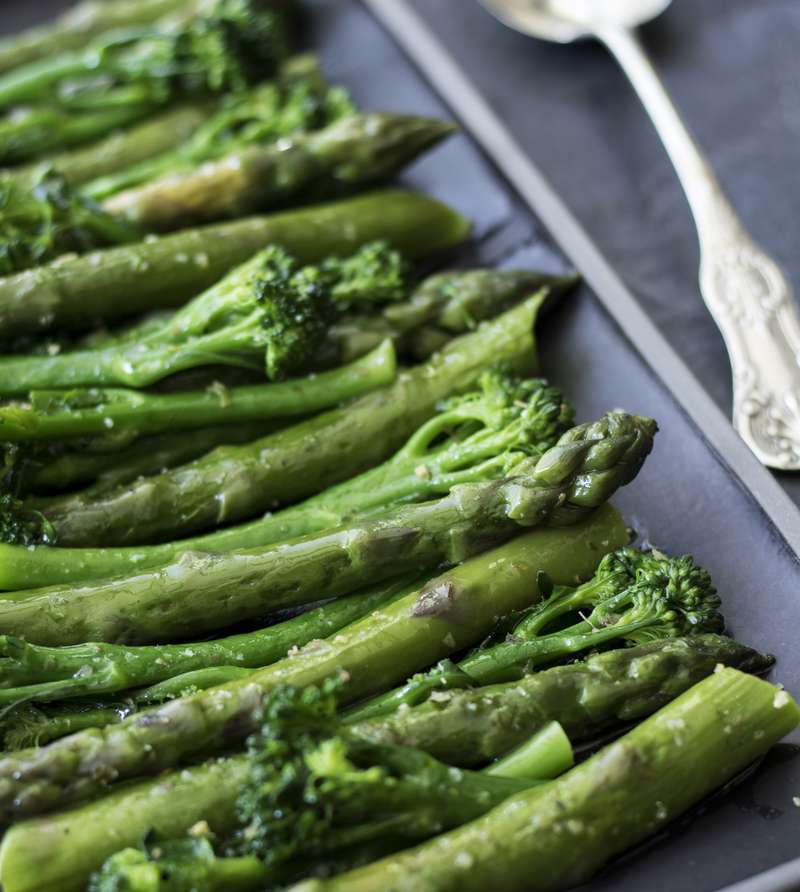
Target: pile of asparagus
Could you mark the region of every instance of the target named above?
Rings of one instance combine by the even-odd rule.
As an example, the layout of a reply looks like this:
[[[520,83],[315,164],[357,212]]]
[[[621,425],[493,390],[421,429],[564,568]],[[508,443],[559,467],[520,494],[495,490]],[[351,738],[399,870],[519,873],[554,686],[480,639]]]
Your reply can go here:
[[[580,424],[566,396],[539,374],[535,329],[543,309],[565,297],[575,279],[522,269],[429,269],[470,233],[468,221],[431,197],[390,187],[355,195],[389,178],[454,131],[447,121],[358,110],[344,88],[327,83],[314,57],[295,53],[303,18],[292,0],[84,0],[59,22],[0,42],[0,266],[0,446],[0,822],[0,883],[6,892],[263,892],[270,889],[327,890],[565,889],[580,882],[735,776],[800,722],[800,710],[787,693],[758,678],[774,661],[728,637],[712,578],[692,558],[636,548],[610,497],[634,480],[653,446],[657,423],[619,410]],[[619,737],[576,766],[575,749]]]

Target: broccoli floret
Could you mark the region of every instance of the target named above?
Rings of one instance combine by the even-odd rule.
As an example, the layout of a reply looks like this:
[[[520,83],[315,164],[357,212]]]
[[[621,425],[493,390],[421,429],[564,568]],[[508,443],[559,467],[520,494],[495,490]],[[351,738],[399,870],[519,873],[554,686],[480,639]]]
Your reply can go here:
[[[427,672],[415,675],[404,685],[347,712],[349,723],[370,719],[392,712],[404,704],[411,706],[424,702],[434,691],[512,681],[537,667],[614,643],[633,645],[649,641],[705,633],[720,633],[724,628],[719,598],[706,570],[695,565],[691,556],[671,558],[656,551],[642,552],[624,547],[603,558],[592,580],[576,588],[545,586],[551,590],[541,603],[527,610],[509,631],[507,624],[501,624],[502,641],[496,633],[456,665],[446,660]],[[581,620],[562,627],[571,615]]]
[[[239,799],[243,844],[267,864],[323,858],[377,843],[387,852],[476,818],[513,793],[529,788],[535,781],[453,769],[425,753],[409,747],[377,745],[350,736],[337,720],[337,682],[318,688],[279,687],[272,691],[264,707],[262,731],[248,741],[252,777]]]
[[[253,289],[262,314],[261,322],[264,332],[266,370],[270,379],[278,379],[297,369],[312,363],[315,352],[323,342],[330,326],[345,308],[355,302],[374,303],[396,299],[403,295],[405,286],[405,263],[400,254],[381,242],[367,244],[349,258],[330,258],[318,266],[300,266],[293,257],[280,247],[274,246],[265,249],[260,271],[254,280]]]
[[[66,252],[82,252],[95,248],[135,241],[142,237],[142,233],[134,226],[119,220],[104,211],[90,200],[72,191],[62,176],[50,168],[43,168],[30,188],[21,186],[10,180],[0,181],[0,274],[5,275],[40,264]]]

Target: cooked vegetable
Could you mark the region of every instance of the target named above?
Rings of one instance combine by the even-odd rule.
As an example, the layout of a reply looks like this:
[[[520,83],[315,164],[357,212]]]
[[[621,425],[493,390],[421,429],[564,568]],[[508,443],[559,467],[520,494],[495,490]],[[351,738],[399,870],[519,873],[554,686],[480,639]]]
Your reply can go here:
[[[436,119],[394,114],[363,113],[345,116],[318,131],[284,138],[278,144],[250,145],[184,172],[170,173],[138,187],[116,193],[104,202],[104,209],[111,214],[150,231],[164,232],[202,223],[232,218],[284,206],[288,203],[336,196],[366,187],[391,176],[422,153],[452,133],[453,125]]]
[[[188,304],[138,337],[87,350],[69,351],[52,356],[28,356],[6,359],[0,363],[0,394],[47,388],[110,386],[147,387],[174,373],[200,366],[218,364],[262,370],[273,380],[312,365],[314,353],[325,338],[328,324],[343,307],[378,304],[402,298],[405,292],[405,261],[384,242],[370,242],[349,258],[329,257],[319,265],[300,267],[289,253],[276,245],[266,248]]]
[[[192,888],[196,892],[228,892],[231,888],[257,891],[293,874],[307,875],[310,862],[316,871],[335,863],[337,868],[360,861],[365,851],[371,856],[388,852],[481,815],[509,796],[541,783],[540,767],[557,774],[571,765],[572,751],[566,740],[566,763],[557,737],[535,739],[505,765],[498,765],[494,772],[455,771],[426,754],[406,747],[378,746],[342,736],[335,719],[336,699],[327,687],[322,693],[315,686],[301,691],[284,685],[271,693],[266,702],[262,727],[248,742],[248,778],[239,796],[240,819],[244,826],[222,857],[206,838],[159,841],[147,851],[126,849],[111,857],[88,885],[98,892],[123,888],[141,888],[145,877],[154,889]]]
[[[176,561],[131,576],[35,591],[19,599],[0,602],[0,633],[17,635],[37,644],[56,645],[95,641],[142,643],[183,638],[261,616],[271,610],[313,602],[323,590],[328,596],[338,596],[397,574],[422,572],[442,564],[458,562],[518,533],[521,527],[544,525],[564,526],[577,521],[634,478],[652,447],[656,426],[654,421],[615,411],[596,422],[573,428],[539,458],[523,458],[498,480],[457,485],[439,500],[396,508],[345,523],[332,529],[258,548],[222,553],[187,552]]]
[[[82,252],[93,248],[139,241],[142,237],[142,230],[106,212],[89,200],[73,192],[60,175],[52,170],[46,169],[29,185],[22,186],[0,178],[0,275],[5,275],[34,266],[68,252]]]
[[[140,158],[104,169],[84,178],[83,193],[98,201],[117,193],[169,174],[181,173],[254,144],[265,145],[280,138],[321,129],[346,115],[355,113],[356,109],[344,88],[327,86],[314,56],[298,56],[281,67],[277,78],[246,90],[226,95],[202,118],[186,139],[166,146],[164,151],[139,151]],[[139,150],[139,143],[149,138],[144,124],[131,130],[125,145],[128,154]],[[58,169],[58,160],[52,162]]]
[[[187,0],[116,0],[109,2],[102,0],[81,0],[49,24],[29,29],[0,40],[0,71],[6,71],[67,50],[79,48],[89,39],[110,30],[150,24],[163,16],[182,11],[194,5]]]
[[[301,416],[314,413],[391,383],[397,372],[395,351],[391,341],[386,341],[365,356],[345,366],[292,380],[229,388],[213,385],[203,391],[179,391],[171,393],[146,393],[124,389],[40,390],[31,392],[26,402],[0,407],[0,438],[7,441],[40,440],[102,435],[111,431],[133,438],[167,431],[190,430],[220,423],[235,423]]]
[[[548,669],[515,682],[478,689],[447,692],[439,702],[432,701],[376,721],[352,726],[350,731],[382,743],[416,746],[447,762],[478,767],[526,740],[553,719],[563,723],[572,739],[584,739],[650,714],[711,673],[718,663],[757,673],[770,667],[772,660],[728,638],[704,634],[687,639],[660,641],[591,656],[587,661]],[[103,798],[49,816],[17,823],[9,832],[0,852],[0,878],[11,892],[67,892],[83,890],[88,875],[120,848],[138,845],[150,829],[162,840],[181,836],[199,822],[206,821],[212,832],[225,839],[237,826],[236,800],[248,776],[247,756],[236,756],[169,772],[157,778],[118,788]]]
[[[264,693],[282,682],[299,686],[318,684],[344,670],[350,678],[341,696],[345,703],[389,687],[415,670],[477,642],[491,627],[497,615],[527,606],[538,599],[537,574],[543,573],[557,583],[590,576],[604,553],[621,545],[627,537],[623,522],[611,508],[592,513],[570,529],[534,531],[463,563],[427,584],[423,589],[397,601],[321,643],[316,641],[296,654],[239,681],[173,701],[157,709],[126,719],[122,724],[74,734],[37,750],[8,755],[0,761],[0,814],[4,820],[39,813],[101,791],[110,782],[162,770],[196,753],[227,749],[256,729],[256,715]],[[4,852],[15,848],[5,837]]]
[[[505,640],[482,646],[456,664],[446,661],[428,672],[414,677],[403,686],[352,710],[351,721],[374,718],[394,711],[404,704],[413,706],[426,700],[434,691],[488,684],[515,679],[541,665],[615,642],[638,644],[648,641],[724,630],[724,620],[719,612],[720,600],[706,570],[695,565],[690,555],[673,559],[654,551],[645,553],[629,548],[624,548],[606,556],[600,564],[594,578],[576,589],[556,590],[541,603],[531,608],[511,630]],[[556,621],[571,614],[580,615],[580,621],[548,633],[547,629]]]
[[[800,723],[800,709],[785,691],[734,669],[721,668],[624,736],[551,784],[514,796],[480,819],[413,849],[328,880],[314,880],[291,887],[297,892],[403,892],[448,892],[481,892],[488,888],[534,892],[554,892],[581,884],[617,855],[650,836],[749,765]]]
[[[384,238],[411,260],[451,247],[464,239],[470,226],[464,218],[433,199],[410,192],[382,191],[340,202],[179,232],[173,235],[92,253],[70,260],[48,264],[0,279],[0,328],[5,338],[53,329],[88,329],[98,320],[110,321],[154,309],[179,305],[269,244],[279,244],[301,263],[315,263],[330,255],[348,255],[366,242]]]
[[[114,693],[170,681],[170,690],[179,694],[192,688],[203,689],[222,682],[218,671],[257,669],[282,659],[294,648],[303,646],[313,640],[326,637],[380,607],[418,588],[405,579],[390,581],[372,589],[331,601],[285,621],[254,631],[212,640],[188,643],[134,647],[100,643],[83,644],[64,648],[40,647],[19,639],[0,636],[0,673],[4,682],[0,694],[0,706],[33,700],[38,702],[101,693]],[[132,695],[135,702],[169,699],[161,685],[161,698],[147,690]],[[15,722],[14,714],[8,714],[5,721]],[[207,685],[202,679],[211,677]]]
[[[16,68],[0,76],[0,107],[16,109],[0,123],[0,160],[13,163],[103,136],[119,126],[141,118],[181,96],[235,91],[273,74],[289,53],[285,16],[275,8],[264,7],[255,0],[215,0],[195,16],[142,28],[112,31],[98,36],[80,50],[69,51]]]
[[[547,450],[572,423],[572,411],[559,392],[540,379],[522,380],[495,369],[480,376],[478,390],[445,402],[435,416],[423,424],[405,445],[385,463],[326,490],[311,498],[244,525],[230,527],[201,536],[159,545],[109,549],[33,549],[0,545],[0,585],[6,588],[45,586],[131,573],[172,560],[187,550],[220,552],[262,546],[291,537],[322,531],[365,513],[386,510],[399,503],[416,502],[446,494],[454,484],[500,478],[525,455],[538,455]]]
[[[582,661],[530,673],[517,680],[471,688],[442,691],[421,704],[372,719],[361,720],[351,725],[360,735],[377,742],[396,743],[418,747],[453,765],[477,766],[517,745],[546,721],[557,720],[574,741],[589,739],[611,728],[651,714],[722,664],[756,674],[766,672],[775,661],[727,637],[713,634],[699,634],[684,638],[670,638],[594,654]]]
[[[384,460],[433,413],[440,400],[468,387],[486,368],[503,361],[526,373],[536,362],[532,327],[545,295],[539,294],[471,333],[455,340],[427,362],[400,375],[393,385],[360,398],[345,408],[335,409],[244,446],[219,449],[192,463],[93,498],[77,496],[48,503],[46,512],[61,545],[104,545],[159,541],[245,518],[286,503],[299,501]]]

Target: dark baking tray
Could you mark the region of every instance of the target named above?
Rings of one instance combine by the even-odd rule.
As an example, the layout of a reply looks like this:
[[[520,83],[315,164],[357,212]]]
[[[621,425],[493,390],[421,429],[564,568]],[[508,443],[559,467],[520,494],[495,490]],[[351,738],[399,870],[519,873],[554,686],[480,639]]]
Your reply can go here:
[[[456,260],[473,264],[530,265],[557,271],[577,266],[588,283],[545,320],[540,331],[544,371],[570,395],[584,420],[615,406],[655,416],[662,427],[655,450],[637,482],[614,500],[639,534],[671,552],[690,552],[711,571],[722,594],[730,629],[745,642],[777,655],[779,662],[773,676],[794,693],[800,692],[800,666],[795,656],[800,628],[800,515],[769,474],[757,464],[723,417],[642,311],[429,29],[423,17],[432,16],[442,23],[444,7],[457,14],[457,3],[392,0],[321,0],[313,4],[312,28],[330,78],[345,83],[364,107],[456,116],[464,132],[412,168],[403,180],[452,204],[475,221],[475,238]],[[726,892],[775,892],[800,888],[800,861],[789,863],[800,853],[800,811],[791,800],[800,794],[800,734],[776,748],[755,772],[731,791],[706,803],[703,810],[642,850],[622,860],[584,888],[593,892],[630,890],[710,892],[737,883]],[[67,0],[48,0],[35,4],[4,0],[0,14],[0,29],[8,32],[45,18],[68,5]]]

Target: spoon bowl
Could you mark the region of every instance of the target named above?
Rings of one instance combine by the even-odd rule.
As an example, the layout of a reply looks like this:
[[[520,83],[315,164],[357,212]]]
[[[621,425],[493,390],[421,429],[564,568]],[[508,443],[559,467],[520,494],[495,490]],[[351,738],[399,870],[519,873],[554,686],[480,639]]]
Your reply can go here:
[[[481,4],[493,15],[508,26],[524,34],[553,42],[568,43],[591,36],[601,29],[610,25],[627,28],[633,28],[652,20],[666,10],[673,0],[480,0]]]

